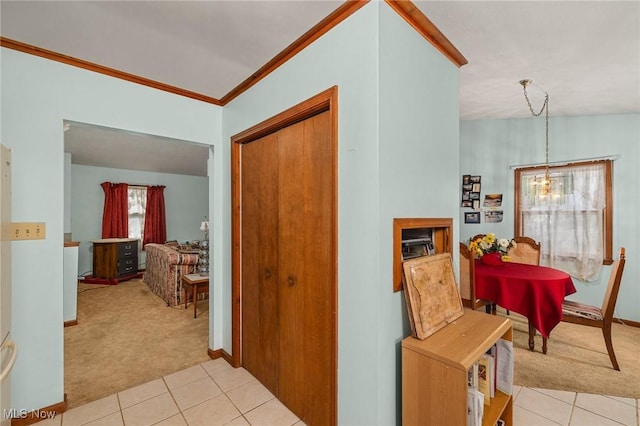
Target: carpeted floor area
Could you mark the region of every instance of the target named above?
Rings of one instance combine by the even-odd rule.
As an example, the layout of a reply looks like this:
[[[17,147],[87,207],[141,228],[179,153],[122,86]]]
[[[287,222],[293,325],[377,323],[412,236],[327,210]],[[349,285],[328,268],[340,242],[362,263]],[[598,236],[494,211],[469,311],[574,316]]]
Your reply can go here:
[[[508,316],[513,320],[515,356],[514,384],[529,387],[625,397],[640,398],[640,328],[619,324],[613,324],[612,337],[615,353],[621,370],[617,371],[612,368],[601,330],[596,328],[561,322],[553,330],[548,341],[548,350],[546,355],[542,354],[542,339],[540,335],[536,336],[534,353],[528,350],[528,327],[526,317],[512,313]],[[499,311],[498,315],[505,315],[504,311]]]
[[[199,301],[198,306],[198,317],[193,319],[193,306],[168,307],[164,301],[152,293],[140,278],[109,286],[79,283],[78,306],[78,325],[65,328],[65,361],[64,386],[69,409],[125,389],[145,383],[162,376],[208,361],[208,301]]]

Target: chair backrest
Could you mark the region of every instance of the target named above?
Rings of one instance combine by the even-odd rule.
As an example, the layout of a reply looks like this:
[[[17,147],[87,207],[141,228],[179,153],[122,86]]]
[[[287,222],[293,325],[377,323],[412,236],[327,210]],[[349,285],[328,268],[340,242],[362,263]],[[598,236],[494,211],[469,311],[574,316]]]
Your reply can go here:
[[[460,256],[460,295],[464,305],[472,307],[476,300],[475,293],[475,280],[474,276],[475,272],[474,267],[475,269],[474,259],[466,244],[459,242]],[[470,303],[467,305],[466,301]]]
[[[508,250],[507,255],[510,259],[511,262],[535,265],[539,265],[540,257],[540,244],[531,238],[524,236],[514,237],[516,245]]]
[[[607,289],[601,309],[605,320],[610,320],[613,316],[614,311],[626,259],[625,258],[625,248],[621,247],[618,254],[618,259],[616,259],[612,265],[610,276]]]

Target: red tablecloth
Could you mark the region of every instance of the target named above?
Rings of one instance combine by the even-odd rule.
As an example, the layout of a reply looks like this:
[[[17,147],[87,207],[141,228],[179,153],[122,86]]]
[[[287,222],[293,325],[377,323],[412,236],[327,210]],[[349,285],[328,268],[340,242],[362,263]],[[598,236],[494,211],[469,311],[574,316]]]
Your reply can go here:
[[[543,337],[548,337],[550,332],[562,320],[562,304],[565,296],[576,292],[572,279],[567,273],[548,267],[506,262],[501,266],[489,266],[477,260],[475,266],[476,296],[481,299],[489,300],[504,308],[521,314],[528,318],[529,322],[540,332]]]

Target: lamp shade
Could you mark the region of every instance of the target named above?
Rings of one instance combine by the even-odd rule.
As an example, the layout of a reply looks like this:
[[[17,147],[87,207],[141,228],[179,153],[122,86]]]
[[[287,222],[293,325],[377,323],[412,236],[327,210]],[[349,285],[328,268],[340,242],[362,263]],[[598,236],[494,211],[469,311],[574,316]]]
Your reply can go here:
[[[200,230],[203,231],[208,231],[209,229],[209,225],[208,221],[202,221],[200,225]]]

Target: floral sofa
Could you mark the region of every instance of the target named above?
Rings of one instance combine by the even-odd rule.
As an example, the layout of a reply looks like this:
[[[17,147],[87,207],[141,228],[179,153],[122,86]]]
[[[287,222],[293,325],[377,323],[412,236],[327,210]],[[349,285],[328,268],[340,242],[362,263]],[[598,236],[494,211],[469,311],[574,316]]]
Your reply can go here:
[[[196,272],[198,260],[198,255],[194,253],[181,253],[176,246],[151,243],[144,246],[146,254],[146,268],[144,274],[143,281],[150,289],[154,293],[164,300],[168,306],[175,306],[184,302],[181,281],[182,275],[190,274]]]

